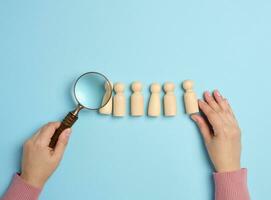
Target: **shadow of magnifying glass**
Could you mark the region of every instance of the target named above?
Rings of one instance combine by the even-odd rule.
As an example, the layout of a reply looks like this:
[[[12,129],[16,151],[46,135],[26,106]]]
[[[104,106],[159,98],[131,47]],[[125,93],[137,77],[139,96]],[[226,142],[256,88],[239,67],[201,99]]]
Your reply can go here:
[[[66,129],[71,127],[75,123],[78,118],[79,112],[83,109],[93,110],[97,110],[105,106],[108,102],[112,96],[112,92],[113,90],[112,86],[106,76],[98,72],[87,72],[78,77],[74,85],[73,89],[73,93],[76,101],[77,101],[77,105],[76,109],[68,113],[64,119],[61,123],[60,127],[56,130],[50,141],[49,147],[54,149],[61,133]]]

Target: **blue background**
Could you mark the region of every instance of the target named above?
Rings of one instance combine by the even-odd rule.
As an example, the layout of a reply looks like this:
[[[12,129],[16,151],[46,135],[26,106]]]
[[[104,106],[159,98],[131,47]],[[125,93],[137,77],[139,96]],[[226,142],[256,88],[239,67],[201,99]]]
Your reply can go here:
[[[144,83],[145,103],[149,96],[148,87],[151,82],[175,81],[178,101],[178,115],[173,118],[150,118],[146,117],[136,118],[128,116],[120,119],[111,117],[101,116],[94,112],[82,112],[78,121],[74,127],[70,142],[61,165],[46,185],[40,199],[50,199],[139,200],[213,199],[212,171],[198,131],[183,109],[181,82],[188,78],[195,80],[197,93],[200,97],[204,91],[219,88],[232,104],[243,132],[242,138],[243,144],[242,165],[249,169],[249,186],[252,199],[270,199],[270,152],[271,135],[270,130],[270,74],[271,30],[270,26],[271,14],[271,2],[267,0],[252,1],[248,0],[209,0],[205,1],[195,0],[188,1],[172,0],[139,0],[135,1],[119,0],[85,0],[77,1],[65,0],[29,1],[1,0],[0,5],[0,86],[1,96],[0,195],[6,190],[14,172],[18,172],[23,142],[35,132],[40,126],[49,121],[62,119],[66,113],[75,106],[70,93],[73,81],[77,76],[87,71],[98,71],[107,75],[113,82],[120,81],[128,84],[137,79]],[[131,91],[126,89],[127,102]]]

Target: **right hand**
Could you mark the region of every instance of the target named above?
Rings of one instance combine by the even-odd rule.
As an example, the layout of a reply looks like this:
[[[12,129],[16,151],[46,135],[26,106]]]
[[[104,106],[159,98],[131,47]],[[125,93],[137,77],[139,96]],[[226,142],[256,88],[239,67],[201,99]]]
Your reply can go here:
[[[59,164],[61,160],[68,142],[69,136],[71,132],[71,129],[67,129],[62,132],[60,136],[56,145],[55,149],[52,149],[48,146],[55,131],[60,126],[60,122],[51,122],[44,126],[31,138],[26,141],[24,145],[23,152],[22,166],[21,178],[31,185],[38,188],[42,188],[47,180],[50,176],[55,170]]]
[[[209,156],[217,172],[226,172],[238,170],[240,169],[241,143],[241,132],[238,123],[230,106],[227,100],[223,98],[217,90],[213,92],[213,95],[206,91],[204,94],[205,101],[199,99],[199,106],[206,118],[198,114],[194,114],[190,117],[195,121],[199,128],[204,140]]]

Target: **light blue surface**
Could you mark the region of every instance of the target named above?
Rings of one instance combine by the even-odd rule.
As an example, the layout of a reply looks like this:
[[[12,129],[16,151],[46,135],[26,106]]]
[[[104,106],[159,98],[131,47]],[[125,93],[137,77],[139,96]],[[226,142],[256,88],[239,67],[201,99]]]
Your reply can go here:
[[[120,81],[128,84],[137,79],[144,83],[145,103],[149,98],[148,87],[151,82],[173,81],[178,85],[176,92],[178,99],[178,116],[171,118],[160,117],[156,119],[145,117],[137,118],[127,117],[119,119],[97,115],[93,112],[82,112],[78,121],[74,127],[69,145],[61,165],[49,181],[41,196],[40,200],[79,199],[106,200],[147,200],[212,199],[213,187],[210,166],[196,127],[183,112],[180,84],[185,78],[195,79],[197,92],[199,97],[204,90],[218,88],[228,97],[236,113],[243,131],[243,144],[242,165],[249,169],[249,186],[252,199],[270,199],[271,163],[270,156],[271,150],[270,115],[271,33],[271,2],[267,0],[193,1],[167,0],[169,1],[127,0],[57,1],[53,0],[41,1],[1,0],[0,5],[0,76],[1,102],[0,183],[0,195],[6,189],[14,172],[18,172],[22,143],[47,121],[61,120],[64,115],[75,106],[70,92],[73,80],[86,71],[99,71],[106,74],[113,82]],[[126,97],[130,96],[130,91],[126,90]]]

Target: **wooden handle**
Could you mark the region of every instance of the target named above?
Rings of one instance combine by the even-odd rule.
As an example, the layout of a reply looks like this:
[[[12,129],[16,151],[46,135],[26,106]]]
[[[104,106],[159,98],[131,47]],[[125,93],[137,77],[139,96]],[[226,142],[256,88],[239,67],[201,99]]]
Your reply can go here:
[[[62,122],[61,123],[60,127],[57,129],[52,137],[50,142],[49,147],[54,149],[57,143],[59,137],[62,132],[66,129],[72,127],[72,126],[76,121],[78,118],[78,117],[70,112],[69,112]]]

